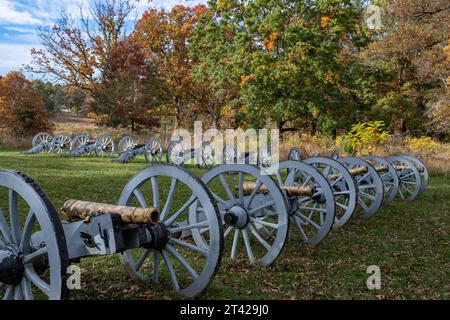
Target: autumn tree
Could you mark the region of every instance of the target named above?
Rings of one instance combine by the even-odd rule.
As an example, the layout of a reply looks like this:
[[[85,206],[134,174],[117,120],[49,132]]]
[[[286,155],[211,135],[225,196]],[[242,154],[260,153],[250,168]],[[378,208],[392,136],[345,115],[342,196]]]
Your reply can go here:
[[[32,83],[28,80],[19,72],[12,72],[0,79],[0,130],[20,136],[26,136],[33,135],[40,131],[47,130],[51,127],[49,120],[50,115],[45,108],[43,99],[41,95],[33,89]]]
[[[237,124],[247,124],[258,127],[264,126],[268,119],[272,120],[281,131],[296,130],[300,127],[329,132],[337,128],[337,117],[350,122],[354,117],[354,109],[358,107],[357,102],[352,96],[352,89],[358,76],[354,74],[353,59],[348,57],[365,42],[365,27],[361,22],[361,11],[354,1],[336,0],[310,1],[275,1],[267,0],[255,1],[219,0],[210,2],[210,13],[204,24],[198,29],[193,48],[201,62],[195,72],[198,77],[209,81],[215,88],[215,92],[223,96],[223,91],[232,92],[224,108],[233,108]]]
[[[130,37],[120,42],[111,49],[108,59],[108,68],[105,74],[106,76],[104,81],[96,87],[95,92],[96,100],[94,104],[93,109],[96,113],[105,115],[104,120],[104,124],[115,126],[120,125],[131,126],[133,131],[142,127],[146,128],[150,128],[159,124],[156,116],[160,114],[159,104],[160,100],[160,94],[159,81],[156,80],[158,71],[152,61],[146,59],[146,53],[141,42],[132,37]]]
[[[95,84],[104,80],[108,66],[107,64],[110,50],[120,41],[126,37],[127,23],[130,16],[134,11],[136,1],[130,0],[107,0],[103,1],[95,1],[92,5],[87,16],[83,12],[80,2],[80,21],[63,10],[55,25],[51,27],[44,27],[39,29],[38,35],[43,48],[32,50],[32,62],[26,69],[34,73],[52,77],[67,84],[81,88],[90,92],[94,90]]]
[[[189,119],[189,115],[196,108],[199,113],[203,112],[199,107],[198,98],[204,93],[199,85],[193,81],[192,74],[192,68],[197,62],[191,58],[189,51],[189,45],[192,33],[201,17],[205,15],[208,10],[205,6],[199,5],[192,7],[188,7],[180,5],[175,5],[170,11],[151,9],[144,13],[142,17],[138,22],[133,37],[142,42],[146,52],[146,58],[154,63],[158,68],[158,78],[161,84],[160,87],[165,97],[165,107],[166,115],[172,115],[176,117],[179,124],[186,125],[190,123]]]
[[[373,108],[376,117],[393,115],[386,121],[392,125],[399,125],[403,130],[419,128],[418,119],[427,120],[419,114],[426,114],[430,115],[431,128],[436,126],[432,115],[442,114],[450,103],[449,90],[450,71],[449,56],[446,52],[446,48],[449,44],[450,32],[448,25],[450,18],[450,3],[445,0],[430,1],[426,0],[388,0],[383,2],[383,32],[374,35],[374,40],[367,49],[363,51],[360,57],[369,70],[386,75],[378,92],[378,100],[392,101],[392,104],[384,104],[383,108],[379,108],[379,104]],[[405,116],[399,115],[398,108],[401,99],[401,105],[408,105],[408,111],[405,110]],[[408,118],[408,114],[415,113],[415,116]],[[442,123],[439,127],[446,127]]]

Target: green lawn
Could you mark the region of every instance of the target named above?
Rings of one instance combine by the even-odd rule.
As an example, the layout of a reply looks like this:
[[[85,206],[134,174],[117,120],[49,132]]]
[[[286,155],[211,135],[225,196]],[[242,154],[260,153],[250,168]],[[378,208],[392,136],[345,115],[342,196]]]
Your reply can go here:
[[[304,247],[298,234],[292,227],[290,239],[277,263],[269,268],[249,266],[244,255],[234,261],[224,256],[221,268],[215,280],[204,298],[209,299],[332,299],[336,298],[353,299],[450,299],[450,249],[449,245],[450,225],[450,177],[433,176],[425,194],[419,199],[412,203],[398,201],[389,207],[385,207],[374,217],[368,220],[354,219],[342,229],[332,231],[324,242],[317,247]],[[76,159],[45,154],[29,156],[21,155],[16,151],[0,151],[0,168],[22,171],[35,179],[47,193],[58,209],[69,199],[116,203],[123,187],[132,176],[147,165],[142,158],[126,165],[113,163],[106,159],[90,158]],[[167,277],[156,287],[150,283],[137,284],[129,280],[117,257],[88,258],[82,261],[82,291],[72,291],[71,297],[77,299],[165,299],[178,298],[170,290],[171,286]],[[378,265],[381,269],[381,290],[369,291],[366,286],[366,268],[371,265]],[[202,174],[200,170],[194,169],[195,173]]]

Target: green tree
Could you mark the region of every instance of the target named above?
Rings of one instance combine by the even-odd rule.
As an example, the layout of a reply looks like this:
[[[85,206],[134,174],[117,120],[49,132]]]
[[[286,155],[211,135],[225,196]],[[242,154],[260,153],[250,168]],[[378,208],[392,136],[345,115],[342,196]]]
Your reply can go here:
[[[229,92],[225,105],[232,107],[237,125],[263,126],[268,118],[274,121],[281,131],[294,130],[303,127],[311,130],[332,131],[339,125],[337,118],[355,119],[354,109],[358,101],[353,98],[353,89],[357,84],[358,77],[352,56],[367,40],[364,32],[368,29],[362,23],[360,6],[354,1],[339,0],[303,1],[286,1],[263,0],[255,1],[219,0],[210,2],[210,13],[197,32],[191,47],[194,56],[201,61],[195,72],[196,78],[210,83],[221,99],[225,96],[222,92]]]
[[[35,80],[32,82],[32,86],[34,90],[40,93],[44,100],[44,104],[46,108],[46,110],[50,112],[54,112],[55,110],[55,95],[57,90],[53,84],[48,82],[44,82],[41,80]]]

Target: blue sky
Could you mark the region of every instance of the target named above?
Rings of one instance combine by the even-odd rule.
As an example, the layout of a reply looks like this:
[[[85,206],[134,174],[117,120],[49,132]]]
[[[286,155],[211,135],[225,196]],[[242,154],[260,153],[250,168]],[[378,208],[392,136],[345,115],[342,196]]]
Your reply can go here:
[[[76,3],[81,2],[84,10],[88,9],[90,0],[4,0],[0,0],[0,75],[4,75],[13,70],[18,70],[25,64],[30,63],[30,50],[33,48],[40,48],[39,40],[36,33],[36,29],[40,26],[45,26],[52,25],[63,8],[68,12],[76,16],[80,10]],[[158,0],[150,2],[147,0],[140,0],[137,10],[137,15],[139,15],[151,6],[169,8],[176,4],[193,5],[200,3],[206,3],[206,0]]]

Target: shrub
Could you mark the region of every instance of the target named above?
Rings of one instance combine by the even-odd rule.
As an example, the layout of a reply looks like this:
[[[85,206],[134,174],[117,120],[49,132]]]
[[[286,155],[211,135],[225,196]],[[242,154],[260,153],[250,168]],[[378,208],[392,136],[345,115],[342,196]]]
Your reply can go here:
[[[390,135],[384,130],[385,124],[381,121],[360,123],[353,126],[351,130],[347,134],[336,137],[336,146],[347,153],[365,155],[373,153],[377,147],[383,145]]]
[[[439,143],[435,141],[430,137],[421,137],[417,138],[406,138],[405,140],[407,148],[412,150],[414,151],[421,152],[434,153],[439,147]]]

